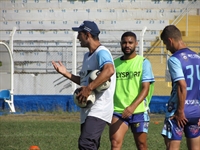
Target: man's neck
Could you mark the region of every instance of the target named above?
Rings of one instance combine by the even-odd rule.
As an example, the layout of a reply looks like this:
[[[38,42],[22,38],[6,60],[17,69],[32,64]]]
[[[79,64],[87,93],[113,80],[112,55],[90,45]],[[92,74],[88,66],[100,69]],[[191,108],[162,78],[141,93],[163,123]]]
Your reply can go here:
[[[138,55],[135,53],[134,53],[130,55],[123,55],[122,58],[124,60],[129,60],[134,58]]]
[[[91,53],[92,53],[102,44],[98,41],[94,41],[89,47],[90,54]]]

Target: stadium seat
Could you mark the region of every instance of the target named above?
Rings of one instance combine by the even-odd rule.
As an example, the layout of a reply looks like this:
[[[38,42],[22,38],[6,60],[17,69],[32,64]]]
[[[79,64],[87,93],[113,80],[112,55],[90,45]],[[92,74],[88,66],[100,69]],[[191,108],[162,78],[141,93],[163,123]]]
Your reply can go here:
[[[15,109],[13,99],[11,98],[11,94],[9,90],[1,90],[0,93],[0,99],[3,99],[4,101],[4,102],[8,103],[8,104],[10,108],[10,112],[15,112]]]

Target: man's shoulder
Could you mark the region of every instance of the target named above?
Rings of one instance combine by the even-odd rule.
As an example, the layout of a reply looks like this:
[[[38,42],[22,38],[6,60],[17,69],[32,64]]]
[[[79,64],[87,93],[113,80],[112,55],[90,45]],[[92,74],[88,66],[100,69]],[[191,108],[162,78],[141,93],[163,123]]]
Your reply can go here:
[[[136,58],[141,59],[146,59],[144,57],[140,55],[136,55]]]
[[[148,59],[140,55],[136,55],[137,62],[138,61],[145,62],[146,61],[150,61]]]
[[[139,61],[144,64],[150,64],[150,61],[146,58],[140,55],[137,55],[136,59],[137,57],[137,61]]]
[[[101,55],[107,54],[111,55],[110,51],[109,50],[109,49],[104,46],[100,46],[96,49],[95,53],[98,55],[101,54],[99,55],[103,54]]]
[[[108,48],[102,45],[100,45],[97,49],[97,51],[106,50],[110,51],[108,49]]]

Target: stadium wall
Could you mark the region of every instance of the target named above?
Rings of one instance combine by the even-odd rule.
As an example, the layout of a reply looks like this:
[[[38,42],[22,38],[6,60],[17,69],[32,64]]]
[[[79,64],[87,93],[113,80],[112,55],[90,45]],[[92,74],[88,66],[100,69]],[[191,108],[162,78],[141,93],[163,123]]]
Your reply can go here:
[[[15,71],[14,76],[14,101],[17,112],[21,112],[38,111],[42,110],[47,111],[62,110],[71,112],[80,110],[73,104],[71,82],[55,72],[51,63],[52,60],[57,61],[61,60],[68,70],[71,71],[72,53],[72,36],[74,32],[70,30],[72,26],[77,26],[84,20],[93,20],[98,23],[100,30],[101,28],[100,38],[103,44],[109,48],[114,58],[121,55],[119,42],[122,33],[127,30],[133,30],[139,38],[143,26],[147,26],[147,30],[144,37],[144,51],[148,51],[154,41],[156,41],[163,27],[169,24],[177,18],[187,9],[189,15],[199,15],[200,1],[192,0],[185,0],[181,1],[175,0],[163,0],[159,1],[149,0],[87,0],[32,0],[1,0],[0,10],[0,40],[9,44],[10,35],[14,26],[17,28],[16,34],[14,36],[13,50],[14,66]],[[154,96],[150,107],[152,112],[163,112],[165,107],[166,101],[171,89],[171,83],[165,80],[166,61],[168,56],[163,47],[158,46],[158,50],[156,54],[148,55],[148,58],[151,62],[156,81],[154,95],[165,95],[163,96]],[[77,52],[77,67],[80,69],[82,57],[86,50],[80,47],[78,42]],[[193,19],[191,27],[196,30],[192,33],[200,33],[193,24],[198,24],[198,19]],[[2,89],[6,88],[7,82],[3,76],[0,76]],[[182,25],[183,33],[185,30],[186,20]],[[0,112],[4,104],[0,99]],[[198,51],[199,53],[199,47],[197,44]],[[191,35],[192,37],[197,38]]]
[[[141,31],[145,25],[147,29],[144,36],[144,52],[149,50],[160,34],[161,29],[179,16],[187,9],[189,15],[197,15],[197,11],[199,10],[200,1],[183,0],[185,1],[169,0],[162,0],[160,1],[148,0],[64,0],[1,0],[0,10],[0,40],[8,44],[13,27],[18,28],[14,35],[13,48],[14,70],[14,95],[56,95],[72,94],[73,90],[70,82],[62,77],[61,75],[57,74],[52,65],[51,61],[61,61],[70,72],[72,68],[72,46],[73,32],[71,27],[80,25],[83,20],[94,20],[98,25],[101,31],[100,36],[102,44],[109,48],[114,58],[121,55],[120,45],[119,44],[120,38],[123,32],[129,30],[134,31],[139,39]],[[148,59],[151,61],[154,74],[156,79],[154,95],[167,95],[171,89],[167,81],[165,83],[165,75],[167,55],[166,52],[164,55],[164,48],[159,47],[157,53],[161,55],[148,55]],[[79,41],[77,44],[77,74],[81,66],[84,52],[89,50],[80,47]],[[0,75],[1,80],[0,84],[2,88],[0,89],[10,89],[4,86],[8,84]],[[136,48],[137,52],[139,47]]]
[[[76,105],[73,100],[73,95],[14,95],[14,101],[16,112],[17,113],[36,112],[54,112],[58,111],[73,112],[79,112],[80,108],[77,106]],[[166,104],[169,97],[170,96],[153,96],[150,105],[150,112],[153,113],[160,113],[160,114],[165,112]],[[2,99],[1,101],[0,99],[0,114],[2,114],[1,112],[5,113],[9,113],[9,108],[6,102],[5,104]]]

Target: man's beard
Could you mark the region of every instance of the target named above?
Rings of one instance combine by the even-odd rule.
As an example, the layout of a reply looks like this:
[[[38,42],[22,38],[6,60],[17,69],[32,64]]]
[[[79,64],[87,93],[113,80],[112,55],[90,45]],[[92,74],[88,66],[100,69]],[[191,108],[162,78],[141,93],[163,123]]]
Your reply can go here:
[[[129,56],[133,53],[135,52],[135,48],[131,49],[130,48],[130,52],[126,52],[126,48],[124,48],[123,50],[122,48],[122,53],[123,51],[124,55]]]

